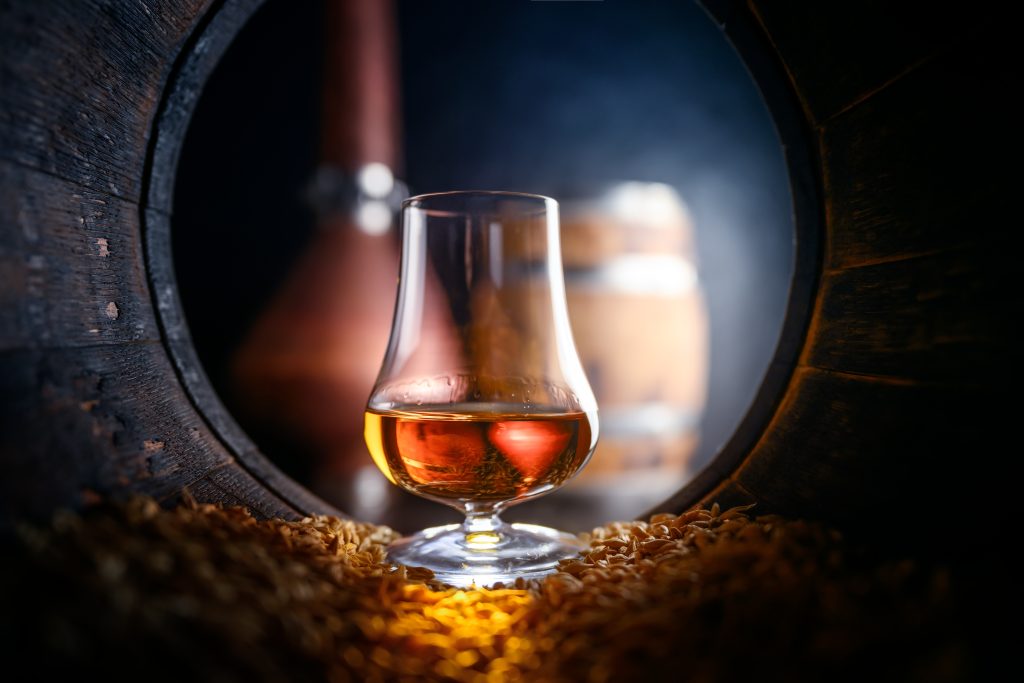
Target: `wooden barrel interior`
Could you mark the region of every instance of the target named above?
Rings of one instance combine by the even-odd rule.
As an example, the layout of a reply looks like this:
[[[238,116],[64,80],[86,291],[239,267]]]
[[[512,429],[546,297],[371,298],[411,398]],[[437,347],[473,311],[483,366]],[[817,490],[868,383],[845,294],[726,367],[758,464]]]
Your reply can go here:
[[[1010,59],[1000,17],[922,3],[815,3],[708,0],[704,4],[746,60],[773,110],[786,148],[793,184],[799,255],[784,336],[759,398],[731,442],[701,476],[659,507],[679,510],[700,501],[759,502],[764,508],[852,525],[874,519],[888,505],[920,506],[989,494],[997,499],[1008,478],[991,477],[993,447],[1010,433],[999,393],[1009,385],[1011,291],[1007,221],[998,210],[1011,176],[998,170],[1009,129]],[[147,7],[128,2],[13,1],[0,8],[0,394],[4,398],[0,430],[0,519],[48,515],[57,507],[80,507],[102,496],[144,493],[171,502],[186,489],[201,500],[247,505],[261,515],[293,516],[330,509],[268,464],[219,403],[190,346],[169,261],[170,200],[178,151],[204,80],[260,0],[166,2]]]

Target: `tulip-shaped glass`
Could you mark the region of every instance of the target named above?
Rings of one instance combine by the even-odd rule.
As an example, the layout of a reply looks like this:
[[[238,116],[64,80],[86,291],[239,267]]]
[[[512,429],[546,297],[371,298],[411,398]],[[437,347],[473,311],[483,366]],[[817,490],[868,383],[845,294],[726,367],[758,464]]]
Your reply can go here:
[[[439,580],[458,586],[485,585],[541,576],[581,549],[574,536],[541,526],[503,523],[500,510],[557,489],[584,467],[598,441],[597,405],[574,346],[568,318],[560,251],[557,202],[547,197],[509,192],[452,192],[413,197],[402,208],[402,255],[397,299],[388,349],[365,412],[365,439],[375,462],[391,482],[418,495],[454,507],[466,515],[465,523],[427,529],[390,545],[388,552],[393,562],[430,568]]]

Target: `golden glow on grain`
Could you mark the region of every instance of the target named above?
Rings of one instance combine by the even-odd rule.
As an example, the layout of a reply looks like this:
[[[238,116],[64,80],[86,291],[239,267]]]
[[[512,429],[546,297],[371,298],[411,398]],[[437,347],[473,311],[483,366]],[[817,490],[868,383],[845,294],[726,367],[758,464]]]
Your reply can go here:
[[[426,660],[425,653],[431,651],[437,659],[432,674],[465,681],[465,670],[486,661],[485,671],[478,674],[481,680],[503,681],[523,670],[536,669],[540,664],[537,643],[524,634],[530,632],[525,621],[535,617],[535,597],[525,590],[505,589],[481,589],[433,591],[422,584],[402,586],[398,603],[392,605],[394,616],[386,620],[377,615],[361,620],[359,627],[370,640],[379,642],[402,643],[402,649],[394,652],[417,653]],[[385,648],[372,648],[368,658],[385,658],[393,654]],[[343,653],[346,658],[364,656],[357,652]]]

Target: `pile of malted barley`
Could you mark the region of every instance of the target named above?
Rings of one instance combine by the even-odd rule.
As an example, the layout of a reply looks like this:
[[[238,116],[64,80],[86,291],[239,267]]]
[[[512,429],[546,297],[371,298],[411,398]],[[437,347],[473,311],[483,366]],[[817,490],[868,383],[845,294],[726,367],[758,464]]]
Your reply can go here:
[[[28,667],[32,681],[97,675],[109,680],[328,681],[450,680],[467,681],[527,681],[962,680],[971,666],[951,611],[948,580],[943,572],[917,570],[912,563],[874,563],[848,549],[839,535],[814,524],[771,517],[750,517],[745,509],[693,511],[595,529],[588,553],[541,582],[487,590],[453,590],[433,583],[428,571],[388,565],[383,547],[396,536],[387,528],[323,517],[294,522],[254,520],[246,511],[198,504],[165,511],[150,499],[57,518],[51,528],[22,530],[16,542],[8,541],[0,577],[8,587],[2,600],[5,667]]]

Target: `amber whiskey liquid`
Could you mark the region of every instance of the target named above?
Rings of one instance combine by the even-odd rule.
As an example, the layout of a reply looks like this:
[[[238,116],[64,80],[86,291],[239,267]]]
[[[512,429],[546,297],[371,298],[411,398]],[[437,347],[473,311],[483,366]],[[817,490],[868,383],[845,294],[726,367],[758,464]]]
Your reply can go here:
[[[494,405],[485,410],[446,404],[442,406],[412,406],[383,411],[369,410],[365,413],[365,438],[374,461],[391,481],[415,493],[431,498],[452,501],[513,501],[533,496],[556,487],[575,474],[588,458],[592,446],[590,421],[584,412],[515,412],[514,406]]]

